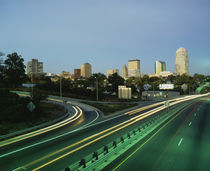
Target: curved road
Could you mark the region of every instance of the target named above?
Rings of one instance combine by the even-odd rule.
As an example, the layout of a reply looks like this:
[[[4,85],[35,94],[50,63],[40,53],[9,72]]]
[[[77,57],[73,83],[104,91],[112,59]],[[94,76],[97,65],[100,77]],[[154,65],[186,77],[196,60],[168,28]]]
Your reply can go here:
[[[99,115],[97,111],[93,112],[91,111],[85,112],[85,115],[78,120],[71,124],[71,126],[68,125],[34,137],[12,144],[0,148],[0,170],[11,170],[15,169],[19,167],[24,167],[30,170],[40,170],[59,170],[64,168],[70,164],[79,160],[85,155],[93,152],[94,150],[102,145],[107,143],[115,137],[125,132],[132,127],[134,127],[148,119],[141,120],[137,122],[138,118],[143,116],[147,113],[151,113],[151,111],[158,112],[157,109],[159,108],[164,109],[163,103],[155,105],[156,104],[151,105],[151,108],[144,108],[144,110],[140,109],[123,114],[116,117],[114,119],[112,118],[95,123]],[[91,121],[87,124],[80,124],[84,119]],[[95,120],[91,118],[94,116]],[[125,129],[121,128],[125,127]],[[79,123],[80,125],[78,128]]]

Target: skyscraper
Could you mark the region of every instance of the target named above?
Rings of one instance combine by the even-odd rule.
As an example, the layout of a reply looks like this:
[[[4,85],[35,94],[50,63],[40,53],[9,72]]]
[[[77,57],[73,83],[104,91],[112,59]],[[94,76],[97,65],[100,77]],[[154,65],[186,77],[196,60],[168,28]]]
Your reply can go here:
[[[122,69],[122,76],[125,80],[128,76],[128,70],[126,65],[125,63]]]
[[[89,78],[92,74],[92,68],[90,64],[89,63],[85,63],[81,65],[81,76],[85,78]]]
[[[136,59],[134,60],[129,60],[128,63],[128,76],[131,77],[140,77],[140,60]]]
[[[155,64],[155,74],[158,74],[159,76],[160,72],[166,71],[166,63],[162,61],[156,61]]]
[[[179,75],[185,74],[189,75],[189,62],[188,53],[186,49],[182,47],[180,48],[176,51],[175,64],[175,73]]]
[[[28,75],[32,74],[36,75],[43,74],[43,62],[38,62],[38,59],[33,59],[27,63],[27,73]]]

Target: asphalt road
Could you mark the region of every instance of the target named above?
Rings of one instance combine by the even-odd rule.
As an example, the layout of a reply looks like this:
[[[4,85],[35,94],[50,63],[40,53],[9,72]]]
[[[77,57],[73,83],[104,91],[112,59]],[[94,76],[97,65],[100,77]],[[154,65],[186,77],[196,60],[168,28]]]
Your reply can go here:
[[[94,125],[82,128],[83,127],[77,122],[82,122],[91,118],[87,117],[95,117],[96,113],[87,113],[83,116],[87,118],[82,118],[74,123],[72,123],[76,125],[66,126],[58,129],[47,133],[47,134],[40,135],[17,143],[6,146],[0,149],[0,170],[4,171],[7,170],[12,170],[22,166],[32,170],[41,166],[47,163],[50,163],[40,169],[43,170],[59,170],[64,168],[70,164],[75,162],[79,160],[84,156],[91,153],[102,146],[118,137],[123,134],[139,125],[145,121],[140,121],[110,135],[102,139],[88,145],[83,148],[79,148],[93,141],[105,133],[98,135],[98,133],[109,129],[116,125],[127,121],[132,118],[141,114],[146,111],[142,111],[132,115],[123,115],[118,117],[114,119],[110,119]],[[68,153],[71,152],[71,154],[61,158],[59,157]],[[80,125],[80,126],[78,130],[77,125]],[[61,137],[54,138],[59,135]],[[53,161],[58,158],[60,160]],[[89,140],[88,137],[92,137]],[[39,143],[43,141],[45,143]],[[110,132],[111,130],[106,132]]]
[[[156,130],[156,134],[154,133],[146,138],[131,149],[125,154],[119,158],[106,168],[105,170],[118,170],[122,171],[133,170],[162,171],[166,171],[170,170],[175,171],[190,171],[194,170],[201,171],[206,171],[210,170],[210,164],[209,162],[210,156],[210,99],[209,97],[208,99],[198,105],[192,105],[182,112],[165,126],[160,130]]]
[[[60,128],[25,140],[0,148],[0,170],[12,170],[21,166],[27,166],[27,168],[31,169],[35,168],[40,165],[57,157],[68,151],[69,149],[60,152],[58,151],[85,138],[107,129],[115,125],[123,122],[144,112],[140,112],[130,116],[128,115],[114,116],[118,118],[114,119],[110,118],[106,121],[102,120],[100,124],[88,127],[90,124],[94,124],[96,122],[92,122],[97,118],[98,114],[96,111],[85,111],[83,117],[69,125]],[[70,162],[74,162],[80,159],[84,155],[89,153],[93,151],[94,145],[93,148],[89,148],[84,152],[80,154],[76,153],[75,157]],[[60,169],[66,166],[64,164],[68,165],[70,160],[65,160],[65,163],[61,162],[55,164],[54,170]],[[88,128],[81,129],[86,126]],[[103,141],[99,141],[99,146],[101,142]],[[60,138],[54,138],[58,136]],[[75,148],[79,146],[75,146]]]

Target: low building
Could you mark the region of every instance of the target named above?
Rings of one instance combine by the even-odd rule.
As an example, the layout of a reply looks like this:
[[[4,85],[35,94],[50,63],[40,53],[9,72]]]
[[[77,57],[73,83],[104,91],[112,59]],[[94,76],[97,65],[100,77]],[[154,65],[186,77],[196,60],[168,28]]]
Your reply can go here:
[[[163,71],[162,73],[161,71],[159,75],[162,77],[167,77],[172,75],[176,75],[172,72],[168,71]]]
[[[126,86],[118,86],[118,98],[121,99],[131,99],[132,95],[131,88],[127,88]]]

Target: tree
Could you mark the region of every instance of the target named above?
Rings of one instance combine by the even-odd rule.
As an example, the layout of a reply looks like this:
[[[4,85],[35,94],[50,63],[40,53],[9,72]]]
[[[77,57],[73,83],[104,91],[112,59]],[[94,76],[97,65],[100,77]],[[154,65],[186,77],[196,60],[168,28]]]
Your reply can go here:
[[[15,87],[21,85],[21,84],[24,80],[26,78],[25,71],[24,59],[20,57],[22,56],[20,55],[19,55],[15,52],[16,53],[9,54],[8,53],[7,58],[4,63],[5,63],[4,70],[5,78],[9,86]]]
[[[3,61],[0,57],[0,82],[1,86],[3,82],[3,72],[4,70]],[[0,51],[0,53],[1,53],[1,52]]]
[[[118,93],[118,86],[120,85],[124,85],[124,79],[116,73],[112,74],[112,75],[108,77],[108,82],[113,86],[109,87],[111,88],[111,92],[116,92],[117,95]]]

